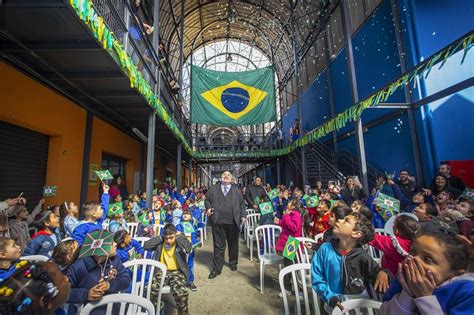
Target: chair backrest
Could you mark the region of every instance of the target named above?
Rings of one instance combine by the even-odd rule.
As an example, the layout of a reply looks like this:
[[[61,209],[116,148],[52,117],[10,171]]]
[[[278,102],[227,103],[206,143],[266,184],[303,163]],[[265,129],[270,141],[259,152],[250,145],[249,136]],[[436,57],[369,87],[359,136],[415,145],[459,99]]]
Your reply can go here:
[[[259,261],[263,255],[269,254],[276,253],[275,247],[277,239],[277,235],[281,232],[282,228],[276,225],[262,225],[255,228],[255,233],[257,240],[257,246]],[[263,240],[261,245],[260,240]],[[261,246],[264,246],[262,251]]]
[[[208,218],[206,211],[203,211],[201,214],[201,220],[204,225],[207,226]]]
[[[320,233],[314,236],[314,240],[318,243],[322,243],[323,242],[324,234],[325,233]]]
[[[156,222],[153,226],[154,232],[154,236],[160,236],[161,234],[162,229],[164,228],[164,224],[156,224]]]
[[[358,315],[363,314],[371,315],[378,314],[378,312],[374,312],[374,310],[379,310],[382,303],[377,301],[363,298],[353,299],[342,302],[343,308],[344,306],[344,311],[342,311],[336,306],[330,315],[354,314]],[[365,310],[362,313],[361,310]]]
[[[109,226],[109,219],[105,219],[102,224],[102,229],[104,230],[108,230]]]
[[[313,289],[306,276],[310,274],[311,268],[311,264],[305,263],[301,264],[293,264],[282,269],[279,273],[279,280],[280,288],[282,293],[285,312],[285,315],[290,315],[290,311],[287,294],[285,294],[284,277],[287,276],[292,276],[293,288],[295,294],[296,304],[296,315],[302,315],[301,302],[304,303],[305,314],[309,314],[320,315],[320,309],[317,293]],[[301,296],[298,292],[302,292]]]
[[[136,237],[133,239],[140,243],[140,244],[143,248],[145,242],[151,239],[148,237]],[[143,258],[153,258],[154,255],[154,251],[146,251],[145,249],[145,253]]]
[[[247,217],[246,223],[249,230],[254,230],[258,225],[260,221],[260,213],[255,213],[253,214],[248,214]]]
[[[128,261],[123,264],[125,268],[130,268],[132,272],[132,280],[131,293],[138,296],[146,298],[149,301],[151,292],[153,275],[156,273],[161,271],[162,274],[158,289],[158,298],[156,304],[155,304],[158,310],[160,309],[161,297],[161,293],[166,275],[166,266],[160,262],[155,260],[149,259],[137,259]]]
[[[50,258],[46,256],[42,255],[27,255],[29,256],[24,256],[19,259],[22,260],[26,260],[30,262],[46,262],[50,260]]]
[[[376,228],[375,231],[376,234],[378,234],[386,236],[390,236],[391,235],[384,230],[386,229],[380,228]]]
[[[304,237],[299,237],[295,238],[300,242],[300,245],[297,250],[296,257],[296,263],[311,263],[312,256],[310,254],[308,250],[304,245],[304,243],[317,243],[316,241],[310,238]]]
[[[368,244],[366,250],[371,257],[377,262],[378,262],[380,265],[383,254],[383,252],[375,248]],[[379,229],[375,229],[375,233],[384,236],[390,236],[390,234],[386,233],[384,229],[377,228]]]
[[[138,224],[139,223],[134,222],[132,223],[127,223],[128,227],[128,232],[131,237],[134,238],[137,236]]]
[[[100,301],[88,304],[84,306],[80,314],[83,315],[88,315],[95,309],[102,306],[106,305],[107,307],[105,315],[120,314],[135,314],[142,313],[150,315],[155,315],[155,309],[152,303],[146,299],[142,297],[130,294],[124,294],[120,293],[118,294],[113,294],[104,296]],[[114,304],[120,304],[120,310],[114,309]]]
[[[246,215],[253,214],[257,213],[256,212],[256,210],[254,209],[246,209]]]

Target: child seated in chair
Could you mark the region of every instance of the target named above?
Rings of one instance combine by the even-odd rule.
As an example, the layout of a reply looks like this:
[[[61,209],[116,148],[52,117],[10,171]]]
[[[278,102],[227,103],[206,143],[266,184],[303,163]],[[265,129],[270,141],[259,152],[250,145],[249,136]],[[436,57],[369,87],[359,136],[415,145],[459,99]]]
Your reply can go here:
[[[117,255],[123,263],[127,262],[127,261],[135,259],[144,258],[144,250],[138,241],[134,240],[126,230],[118,230],[114,235],[114,240],[117,245]]]
[[[355,297],[369,297],[368,290],[372,284],[375,290],[385,291],[388,287],[388,273],[381,271],[379,266],[368,254],[361,246],[373,239],[375,232],[374,228],[366,217],[358,213],[351,213],[345,217],[343,221],[336,222],[332,231],[337,238],[329,242],[323,243],[313,258],[311,270],[313,288],[325,303],[325,309],[330,313],[334,307],[338,307],[343,310],[341,302],[347,299]]]
[[[178,314],[184,315],[189,314],[188,309],[188,292],[186,288],[187,278],[189,273],[186,255],[191,253],[192,249],[192,245],[185,235],[178,232],[173,224],[166,224],[163,230],[163,236],[157,236],[146,242],[143,247],[146,250],[154,250],[157,259],[166,266],[167,270],[166,276],[163,284],[170,287],[172,295],[176,303],[178,310]],[[160,290],[159,285],[161,281],[162,273],[159,271],[152,276],[151,302],[156,302]]]

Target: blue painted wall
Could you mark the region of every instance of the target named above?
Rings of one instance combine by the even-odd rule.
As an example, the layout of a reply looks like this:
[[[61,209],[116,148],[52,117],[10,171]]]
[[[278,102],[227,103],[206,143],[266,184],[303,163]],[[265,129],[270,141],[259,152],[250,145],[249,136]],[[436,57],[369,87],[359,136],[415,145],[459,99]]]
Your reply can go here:
[[[474,87],[416,110],[415,115],[422,159],[425,183],[430,181],[438,163],[443,160],[465,160],[474,158]],[[474,28],[474,1],[468,0],[447,1],[443,0],[399,0],[400,13],[403,42],[409,69]],[[359,98],[364,99],[402,74],[393,25],[390,0],[384,0],[374,13],[353,36],[353,43]],[[406,168],[415,173],[412,147],[406,113],[370,129],[364,135],[368,162],[381,170],[391,171]],[[459,65],[462,53],[455,55],[441,70],[433,69],[429,77],[421,80],[412,93],[414,99],[431,94],[461,81],[474,75],[474,50],[468,54],[463,66]],[[310,130],[321,124],[329,118],[327,72],[322,72],[301,96],[303,119],[303,127]],[[341,112],[352,105],[352,100],[348,74],[346,49],[344,47],[328,66],[332,76],[332,84],[336,113]],[[393,109],[370,109],[363,112],[362,119],[364,125],[390,113]],[[287,137],[297,115],[296,106],[292,106],[283,119],[284,129]],[[351,136],[338,143],[339,148],[357,153],[355,138]],[[403,91],[398,91],[387,102],[404,102]],[[337,135],[342,135],[354,128],[352,124],[339,131]],[[323,141],[329,140],[331,136],[326,136]]]

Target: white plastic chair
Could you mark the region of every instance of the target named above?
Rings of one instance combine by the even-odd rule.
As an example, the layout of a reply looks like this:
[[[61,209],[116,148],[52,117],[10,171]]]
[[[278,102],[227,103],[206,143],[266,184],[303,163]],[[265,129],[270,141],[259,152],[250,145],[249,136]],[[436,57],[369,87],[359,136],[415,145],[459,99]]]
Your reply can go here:
[[[278,255],[275,248],[277,236],[281,231],[281,227],[274,225],[264,225],[258,226],[255,230],[255,234],[257,245],[258,256],[260,264],[260,292],[263,293],[264,283],[264,265],[274,265],[278,264],[280,268],[283,262],[283,257],[280,255]],[[262,244],[260,244],[260,240],[262,240]],[[261,250],[260,246],[263,246],[262,250]]]
[[[375,248],[368,244],[366,250],[371,257],[380,265],[383,254],[383,252]],[[375,234],[378,234],[384,236],[390,236],[390,234],[386,233],[384,229],[377,228],[376,230],[375,228]]]
[[[295,310],[294,314],[298,315],[302,315],[301,306],[301,302],[303,302],[305,307],[305,314],[320,315],[319,304],[319,300],[316,292],[312,288],[311,281],[307,283],[308,279],[307,275],[310,274],[311,264],[304,263],[302,264],[293,264],[282,269],[279,273],[279,280],[280,288],[282,293],[285,312],[285,315],[290,315],[289,305],[284,284],[284,276],[291,276],[293,280],[293,288],[296,300],[295,305]],[[298,284],[297,279],[302,279],[301,288]],[[302,292],[300,297],[300,291]]]
[[[255,240],[256,242],[255,230],[259,223],[260,219],[260,213],[256,213],[254,214],[247,215],[247,219],[245,223],[246,226],[247,224],[247,248],[250,248],[250,260],[253,261],[253,244]]]
[[[203,229],[203,239],[206,240],[207,240],[207,229],[208,217],[205,211],[204,210],[201,214],[201,218],[202,224],[205,226],[201,229]],[[203,243],[203,240],[200,241]]]
[[[314,240],[318,243],[322,243],[323,242],[324,234],[325,233],[320,233],[314,236]]]
[[[243,232],[244,240],[247,240],[247,228],[248,226],[246,222],[243,229],[245,230]],[[246,216],[247,218],[249,214],[254,214],[257,212],[253,209],[246,209]]]
[[[386,236],[390,236],[390,234],[389,234],[384,230],[386,229],[380,228],[376,228],[375,231],[376,234],[378,234]]]
[[[128,232],[131,237],[134,238],[137,236],[138,224],[139,223],[134,222],[132,223],[127,223],[128,227]]]
[[[108,230],[109,226],[109,221],[110,223],[109,219],[105,219],[103,223],[102,224],[102,229],[104,230]]]
[[[29,256],[24,256],[19,259],[22,260],[26,260],[30,262],[46,262],[50,260],[50,258],[46,256],[42,255],[27,255]]]
[[[335,315],[350,314],[357,314],[355,315],[366,314],[371,315],[378,314],[378,312],[374,312],[374,310],[379,310],[382,303],[377,301],[361,298],[353,299],[342,302],[343,308],[344,306],[344,311],[342,311],[337,307],[334,308],[331,315]],[[361,310],[365,310],[362,313]]]
[[[143,248],[145,242],[151,239],[148,237],[136,237],[133,239],[140,243],[140,244]],[[146,251],[145,249],[144,257],[142,258],[150,258],[154,257],[154,251]]]
[[[142,297],[130,294],[124,294],[121,293],[117,294],[113,294],[104,296],[100,301],[86,304],[80,313],[82,315],[88,315],[95,309],[102,306],[106,305],[106,315],[119,314],[135,314],[144,312],[146,314],[151,315],[155,315],[155,309],[152,303],[146,299]],[[120,304],[120,311],[114,310],[113,304]]]
[[[132,272],[132,280],[131,278],[132,285],[131,290],[131,294],[139,296],[150,300],[152,284],[153,275],[157,272],[161,271],[162,273],[161,282],[160,280],[158,298],[156,302],[157,315],[159,314],[161,299],[161,295],[164,293],[169,293],[169,287],[164,287],[164,283],[166,275],[167,270],[165,265],[158,261],[150,259],[136,259],[131,261],[128,261],[123,264],[125,268],[131,268]],[[147,271],[149,273],[148,277],[148,281],[146,281],[146,275]]]
[[[164,224],[156,224],[156,222],[153,226],[154,232],[154,236],[160,236],[161,232],[161,231],[164,227]]]
[[[308,250],[304,245],[304,243],[313,243],[311,244],[317,243],[316,241],[310,238],[304,237],[299,237],[295,238],[300,242],[300,245],[297,250],[296,257],[296,263],[311,263],[312,256],[309,254]]]

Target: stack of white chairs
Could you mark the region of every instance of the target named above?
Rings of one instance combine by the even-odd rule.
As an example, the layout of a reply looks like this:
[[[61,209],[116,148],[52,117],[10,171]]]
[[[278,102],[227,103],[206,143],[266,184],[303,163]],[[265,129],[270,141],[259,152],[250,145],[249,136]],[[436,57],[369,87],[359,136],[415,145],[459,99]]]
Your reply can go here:
[[[255,230],[257,227],[259,223],[260,219],[260,214],[258,213],[253,213],[255,214],[251,214],[247,215],[247,219],[245,223],[246,227],[247,226],[246,230],[247,236],[246,243],[247,241],[247,248],[250,248],[250,259],[252,262],[253,258],[253,244],[257,239],[256,240]]]
[[[283,263],[283,256],[279,255],[276,251],[275,247],[278,235],[281,231],[281,227],[274,225],[263,225],[259,226],[255,229],[255,233],[257,244],[258,255],[260,266],[260,292],[263,293],[264,285],[264,269],[265,265],[278,265],[280,269]]]

